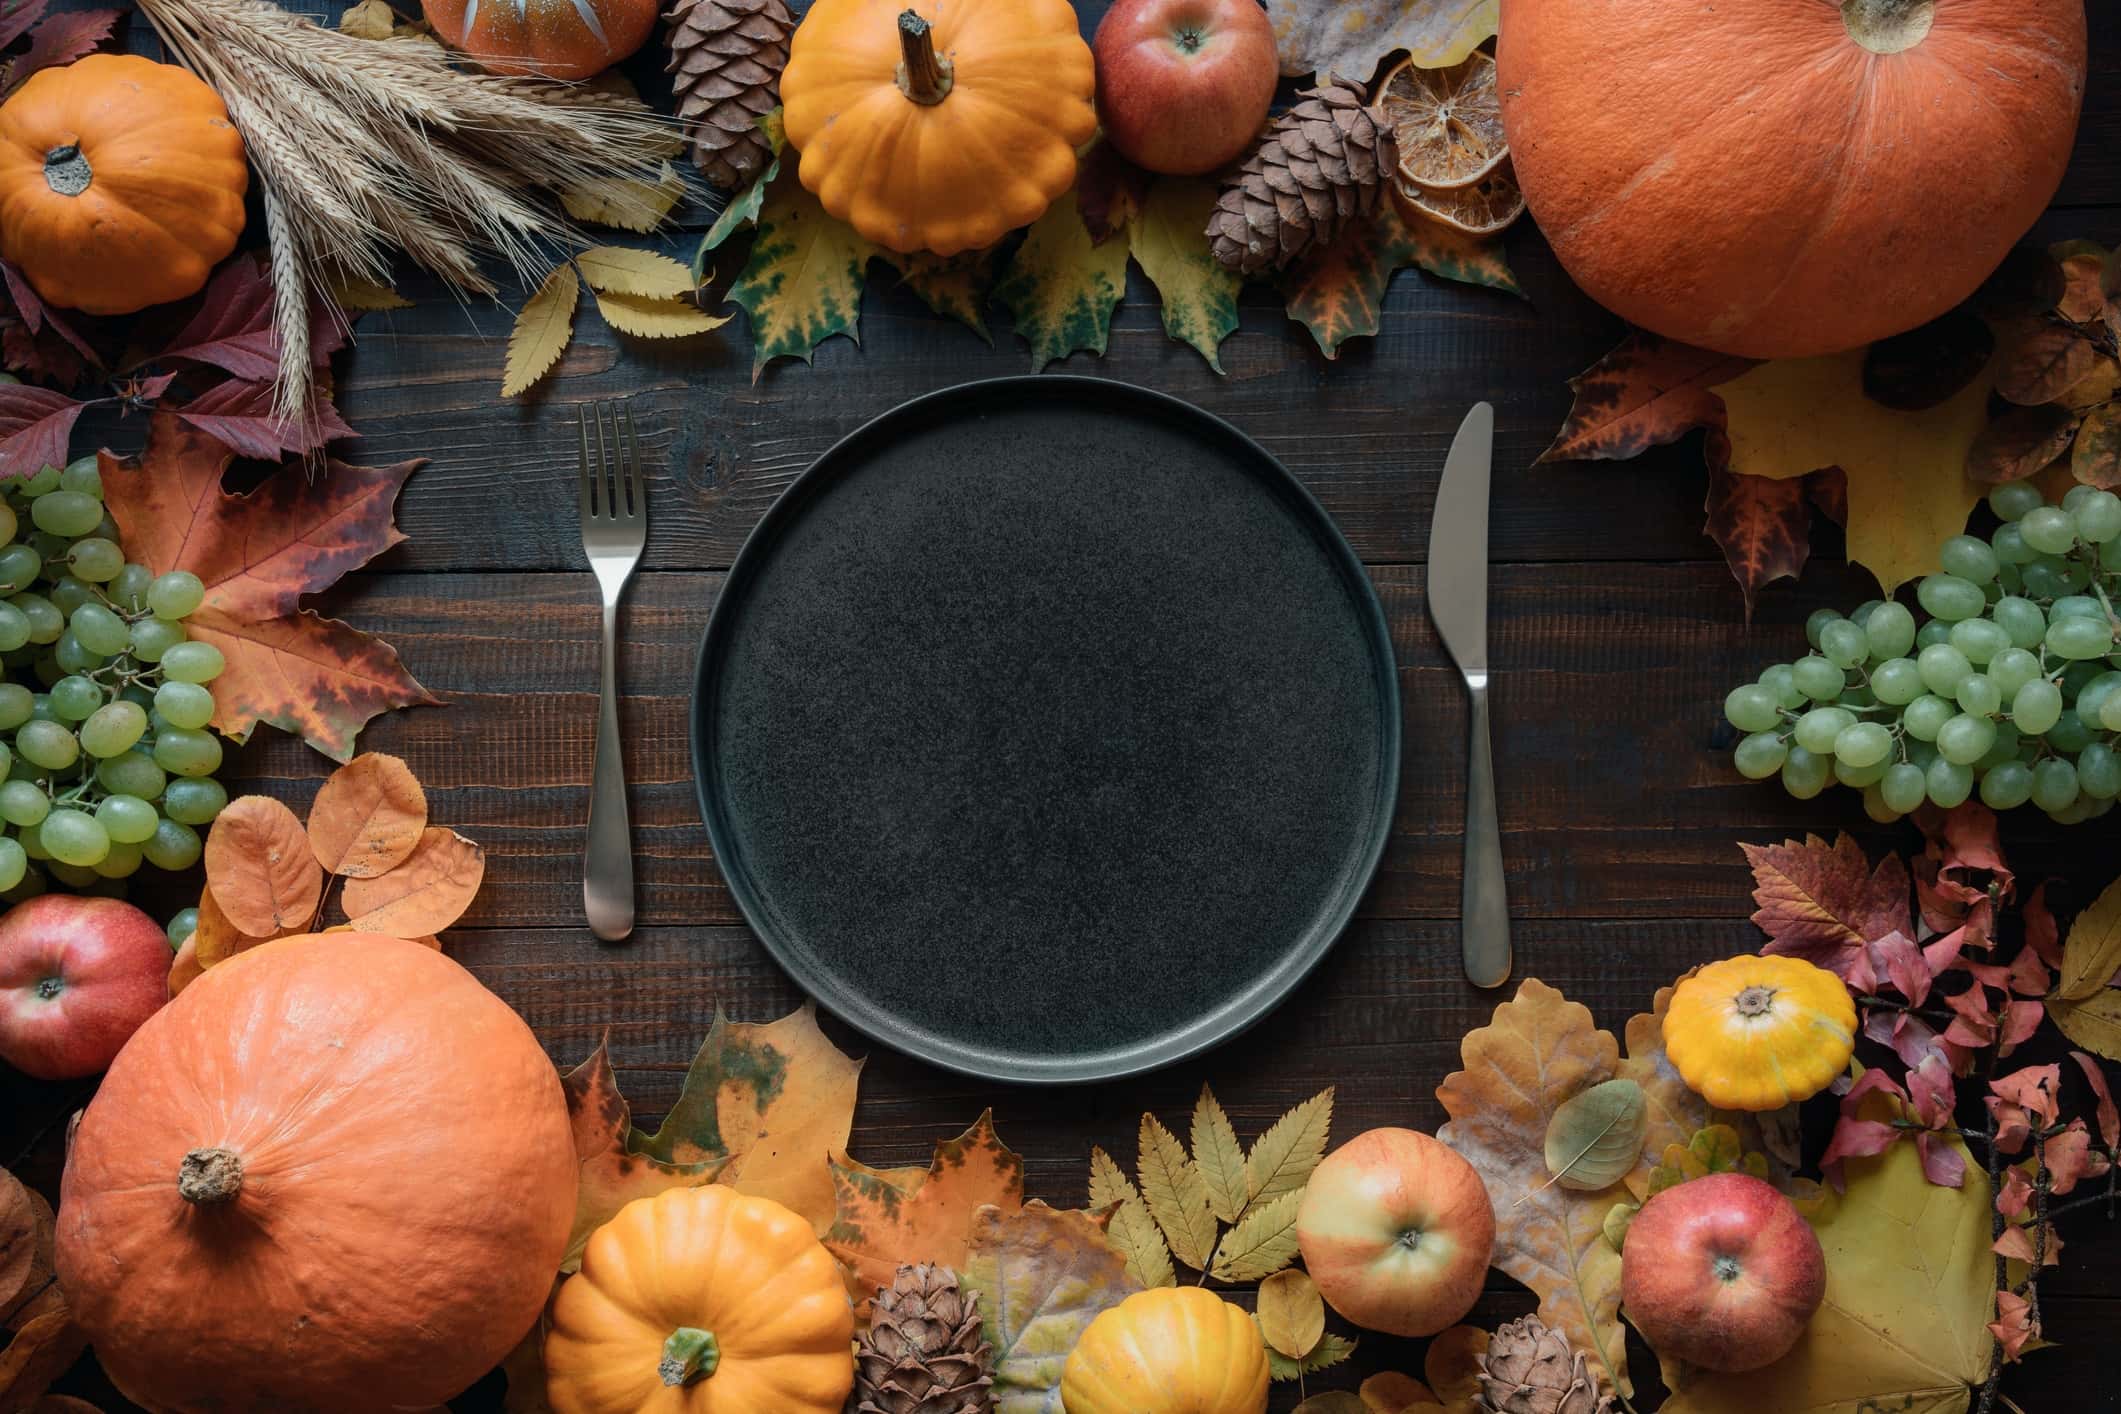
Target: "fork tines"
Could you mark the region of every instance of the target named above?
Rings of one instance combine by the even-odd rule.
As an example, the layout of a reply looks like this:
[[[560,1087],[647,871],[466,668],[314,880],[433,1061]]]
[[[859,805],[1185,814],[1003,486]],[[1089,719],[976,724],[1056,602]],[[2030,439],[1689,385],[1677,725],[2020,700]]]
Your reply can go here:
[[[629,402],[593,401],[582,404],[579,412],[581,517],[585,520],[626,520],[642,515],[645,495],[638,441]]]

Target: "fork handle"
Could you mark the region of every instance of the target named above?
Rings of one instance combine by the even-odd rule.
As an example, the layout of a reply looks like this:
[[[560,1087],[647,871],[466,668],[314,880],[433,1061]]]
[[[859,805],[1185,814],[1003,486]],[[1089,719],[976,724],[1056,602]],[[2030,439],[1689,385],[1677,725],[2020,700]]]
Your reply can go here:
[[[595,936],[608,942],[627,938],[635,920],[631,846],[623,759],[620,745],[615,674],[617,607],[614,595],[603,604],[600,702],[584,863],[584,902],[587,919]]]

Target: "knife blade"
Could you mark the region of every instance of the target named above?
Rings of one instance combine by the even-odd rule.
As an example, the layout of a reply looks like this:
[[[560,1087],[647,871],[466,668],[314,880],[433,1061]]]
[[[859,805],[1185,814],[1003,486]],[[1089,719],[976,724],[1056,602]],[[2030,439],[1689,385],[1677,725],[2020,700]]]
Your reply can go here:
[[[1461,928],[1463,960],[1467,976],[1477,986],[1494,988],[1508,979],[1513,963],[1490,741],[1488,701],[1489,671],[1487,634],[1488,536],[1494,417],[1492,405],[1480,401],[1467,413],[1448,453],[1432,516],[1427,594],[1429,610],[1443,644],[1461,672],[1468,693],[1468,761]]]

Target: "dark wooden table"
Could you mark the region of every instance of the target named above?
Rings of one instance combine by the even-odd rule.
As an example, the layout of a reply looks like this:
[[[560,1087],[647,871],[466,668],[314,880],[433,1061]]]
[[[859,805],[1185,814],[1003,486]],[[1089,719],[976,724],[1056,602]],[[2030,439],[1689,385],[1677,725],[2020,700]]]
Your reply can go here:
[[[916,1163],[990,1104],[1037,1197],[1080,1203],[1093,1142],[1130,1156],[1139,1112],[1181,1118],[1206,1079],[1247,1136],[1323,1085],[1338,1086],[1335,1140],[1382,1123],[1432,1129],[1444,1119],[1432,1093],[1499,998],[1464,983],[1458,951],[1463,698],[1422,604],[1427,518],[1447,444],[1468,404],[1484,397],[1498,408],[1492,556],[1495,753],[1520,969],[1582,1000],[1613,1030],[1688,964],[1757,946],[1740,842],[1850,829],[1874,851],[1912,846],[1914,831],[1873,827],[1846,790],[1806,804],[1734,776],[1719,705],[1729,686],[1798,651],[1803,616],[1823,603],[1848,608],[1875,588],[1842,566],[1829,528],[1801,585],[1770,589],[1748,627],[1739,592],[1701,529],[1704,476],[1691,443],[1626,463],[1532,466],[1568,408],[1565,380],[1612,346],[1623,327],[1574,289],[1529,221],[1507,243],[1526,301],[1404,273],[1393,283],[1382,333],[1327,362],[1263,287],[1250,289],[1220,377],[1161,331],[1153,293],[1134,272],[1104,359],[1077,356],[1057,369],[1157,387],[1225,417],[1276,452],[1322,501],[1368,565],[1391,622],[1404,699],[1406,756],[1393,839],[1357,921],[1316,974],[1244,1041],[1143,1079],[1055,1092],[983,1085],[873,1046],[827,1017],[842,1048],[868,1057],[850,1150],[874,1166]],[[749,934],[717,872],[695,802],[687,725],[696,648],[723,574],[749,530],[781,490],[840,435],[907,398],[960,381],[1025,372],[1028,356],[997,309],[989,345],[920,307],[878,266],[867,295],[860,346],[841,338],[752,382],[743,326],[674,347],[615,338],[588,312],[556,374],[525,400],[498,400],[510,308],[459,305],[429,284],[405,282],[416,309],[366,317],[338,379],[359,460],[433,459],[404,492],[399,521],[411,538],[318,605],[388,638],[447,705],[379,719],[361,745],[405,756],[427,784],[433,814],[487,847],[488,882],[448,949],[526,1016],[559,1064],[573,1064],[605,1034],[638,1118],[667,1109],[717,1004],[739,1019],[774,1018],[803,998]],[[599,944],[582,924],[579,865],[596,708],[598,594],[582,562],[574,506],[573,406],[583,399],[632,395],[650,458],[652,533],[622,621],[623,721],[639,883],[639,929],[624,945]],[[2011,1373],[2004,1388],[2027,1411],[2121,1411],[2106,1344],[2121,1321],[2121,1231],[2081,1219],[2043,1303],[2061,1345]],[[2121,239],[2121,11],[2092,4],[2093,71],[2075,158],[2039,238]],[[2013,818],[2006,836],[2026,873],[2066,875],[2081,901],[2121,869],[2110,822],[2055,832]],[[303,802],[332,763],[269,729],[233,758],[229,783]],[[1420,1367],[1415,1344],[1367,1336],[1354,1362],[1310,1388],[1352,1387],[1363,1371]],[[71,1104],[17,1085],[1,1132],[25,1136]],[[1523,1290],[1498,1276],[1475,1318],[1487,1324],[1531,1308]],[[37,1146],[24,1172],[50,1191],[60,1162],[55,1136]],[[494,1408],[495,1379],[459,1404]]]

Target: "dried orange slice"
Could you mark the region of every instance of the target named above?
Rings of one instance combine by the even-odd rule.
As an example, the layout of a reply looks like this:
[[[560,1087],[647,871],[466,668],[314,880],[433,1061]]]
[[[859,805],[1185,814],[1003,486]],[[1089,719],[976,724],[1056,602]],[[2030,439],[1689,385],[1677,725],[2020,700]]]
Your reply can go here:
[[[1525,212],[1525,202],[1507,160],[1473,184],[1456,189],[1432,189],[1402,180],[1394,184],[1395,192],[1404,209],[1471,236],[1482,237],[1498,234],[1515,222]]]
[[[1399,170],[1406,182],[1436,189],[1455,189],[1476,184],[1509,156],[1503,127],[1494,58],[1477,50],[1457,65],[1440,69],[1423,69],[1406,59],[1391,71],[1381,85],[1379,103],[1397,141]]]

